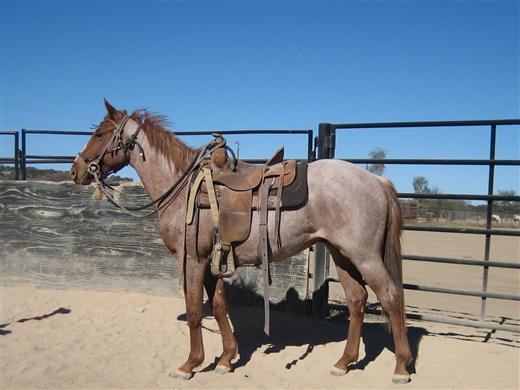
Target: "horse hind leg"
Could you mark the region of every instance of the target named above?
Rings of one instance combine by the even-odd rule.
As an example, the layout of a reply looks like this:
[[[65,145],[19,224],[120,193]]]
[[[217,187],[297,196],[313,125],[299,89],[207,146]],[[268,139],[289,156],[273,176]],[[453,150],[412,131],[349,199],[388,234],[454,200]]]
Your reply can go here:
[[[364,308],[367,301],[368,295],[360,274],[348,259],[341,255],[336,249],[329,247],[333,259],[336,265],[338,276],[344,290],[347,304],[350,314],[348,330],[347,341],[343,354],[331,370],[331,374],[337,376],[343,375],[347,373],[349,364],[356,362],[359,356],[359,349],[364,313]]]
[[[222,374],[230,372],[232,364],[238,357],[238,346],[231,327],[228,317],[228,312],[227,303],[225,295],[224,284],[223,280],[212,275],[208,267],[205,277],[205,286],[215,319],[219,327],[222,339],[223,348],[223,352],[216,366],[215,371]]]
[[[393,380],[394,383],[406,383],[410,381],[410,375],[407,368],[412,361],[412,356],[407,336],[404,306],[404,299],[402,285],[400,281],[393,280],[379,255],[375,255],[372,257],[365,258],[356,265],[366,283],[374,292],[378,298],[382,306],[383,310],[387,313],[394,341],[396,361]]]

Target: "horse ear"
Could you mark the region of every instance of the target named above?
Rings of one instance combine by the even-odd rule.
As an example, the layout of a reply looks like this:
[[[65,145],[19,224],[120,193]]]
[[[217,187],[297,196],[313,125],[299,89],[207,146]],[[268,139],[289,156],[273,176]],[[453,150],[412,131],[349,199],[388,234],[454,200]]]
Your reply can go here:
[[[107,110],[108,115],[110,118],[114,118],[118,112],[116,108],[111,105],[105,97],[104,102],[105,106]]]

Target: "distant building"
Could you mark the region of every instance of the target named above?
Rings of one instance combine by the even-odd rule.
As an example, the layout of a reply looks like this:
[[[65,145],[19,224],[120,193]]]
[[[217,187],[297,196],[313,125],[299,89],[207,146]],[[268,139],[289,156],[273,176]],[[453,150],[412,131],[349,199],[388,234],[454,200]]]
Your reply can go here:
[[[403,215],[404,220],[405,219],[418,219],[419,204],[417,200],[415,199],[407,199],[405,200],[401,200],[399,201]]]

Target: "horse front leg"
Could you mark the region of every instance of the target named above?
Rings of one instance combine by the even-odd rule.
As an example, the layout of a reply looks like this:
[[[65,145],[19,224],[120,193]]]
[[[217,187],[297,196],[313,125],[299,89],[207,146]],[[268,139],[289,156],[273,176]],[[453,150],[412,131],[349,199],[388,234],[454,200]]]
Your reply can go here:
[[[238,355],[238,346],[232,330],[228,316],[228,312],[227,301],[225,295],[225,286],[222,278],[217,278],[213,276],[208,268],[206,272],[205,281],[205,286],[215,319],[219,327],[222,339],[223,348],[223,352],[215,369],[216,372],[224,374],[231,371],[231,365]]]
[[[187,361],[177,369],[175,376],[184,379],[190,379],[194,373],[194,369],[201,365],[204,360],[204,351],[201,325],[203,314],[203,296],[204,274],[205,265],[204,262],[199,262],[192,257],[188,256],[186,260],[185,281],[185,299],[187,319],[190,335],[190,352]]]

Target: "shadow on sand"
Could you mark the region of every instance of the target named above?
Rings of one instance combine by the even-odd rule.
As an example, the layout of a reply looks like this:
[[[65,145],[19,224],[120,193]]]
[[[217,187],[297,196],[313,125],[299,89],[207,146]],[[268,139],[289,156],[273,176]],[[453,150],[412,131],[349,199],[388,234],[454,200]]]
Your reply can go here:
[[[39,316],[29,317],[31,318],[23,318],[13,322],[19,323],[22,323],[30,321],[40,321],[56,315],[59,314],[68,314],[72,311],[71,310],[66,308],[61,307],[50,313]],[[1,324],[0,327],[0,335],[6,335],[11,333],[11,331],[9,330],[4,329],[9,326],[11,323],[7,323],[5,324]]]
[[[263,334],[264,318],[262,307],[263,297],[255,292],[255,286],[238,283],[226,285],[226,293],[229,303],[229,315],[234,328],[234,332],[239,348],[240,358],[238,362],[234,364],[234,368],[241,367],[249,362],[253,353],[260,348],[267,354],[280,352],[287,347],[294,346],[298,347],[308,346],[302,355],[286,364],[285,368],[289,370],[310,354],[316,346],[323,345],[331,342],[346,341],[348,326],[347,314],[337,315],[332,318],[322,320],[305,315],[305,301],[299,299],[297,291],[292,288],[287,291],[285,299],[278,303],[270,305],[271,309],[270,336]],[[360,351],[361,360],[349,367],[350,370],[362,370],[379,356],[386,348],[394,353],[394,345],[392,335],[386,332],[384,324],[378,323],[364,322],[362,336],[364,345],[365,355],[361,346]],[[408,333],[410,345],[415,362],[418,357],[421,338],[428,333],[423,327],[408,326]],[[212,316],[212,311],[208,302],[204,307],[204,316]],[[209,371],[215,369],[218,358],[212,363],[201,371]],[[331,367],[341,357],[332,355],[330,361]],[[181,314],[177,320],[186,321],[186,314]],[[414,363],[410,368],[411,372],[415,373]]]

